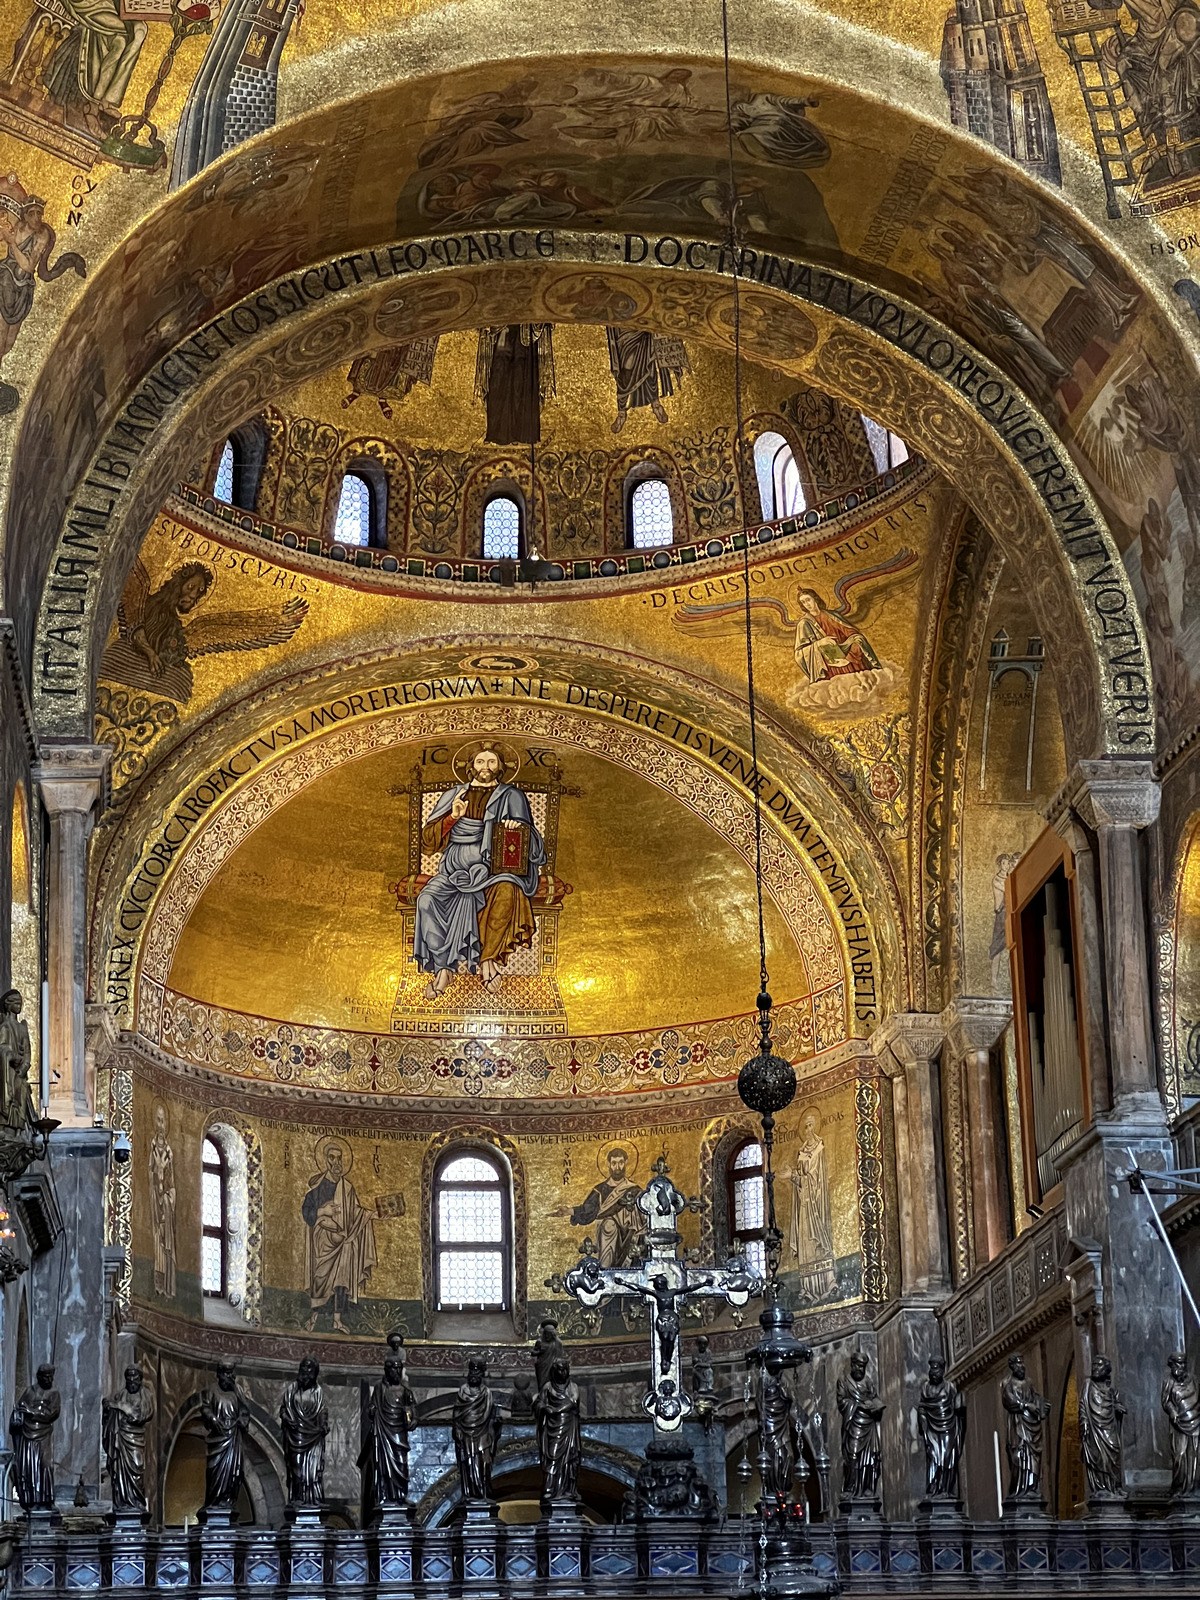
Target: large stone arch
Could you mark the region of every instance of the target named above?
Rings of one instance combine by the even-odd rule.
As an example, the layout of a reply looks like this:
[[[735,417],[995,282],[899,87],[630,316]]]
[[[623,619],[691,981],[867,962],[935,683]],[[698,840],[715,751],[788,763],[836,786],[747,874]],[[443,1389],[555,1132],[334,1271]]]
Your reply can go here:
[[[148,264],[156,259],[177,268],[220,221],[254,210],[247,153],[241,151],[171,199],[140,230],[136,256],[106,262],[81,296],[28,404],[7,518],[12,542],[7,581],[39,588],[50,570],[37,638],[25,637],[40,713],[48,729],[67,736],[86,733],[94,636],[104,628],[141,531],[178,474],[184,451],[261,404],[266,384],[285,385],[380,340],[528,313],[536,276],[545,288],[565,271],[630,264],[627,287],[665,279],[718,302],[731,274],[716,205],[678,235],[648,235],[645,211],[598,196],[593,211],[613,232],[587,235],[508,227],[435,239],[414,226],[415,191],[387,218],[379,192],[355,215],[353,255],[331,255],[329,231],[313,222],[279,278],[280,256],[248,250],[246,219],[230,227],[222,248],[234,264],[217,301],[183,297],[155,320]],[[1001,371],[922,308],[930,295],[914,283],[912,301],[893,293],[896,274],[850,261],[864,276],[830,270],[830,242],[818,226],[801,253],[781,223],[779,254],[757,247],[741,264],[760,302],[747,353],[777,361],[880,413],[928,436],[916,441],[964,487],[1003,538],[1057,624],[1076,697],[1068,718],[1080,752],[1144,750],[1153,744],[1150,674],[1140,620],[1118,553],[1056,433]],[[325,184],[352,186],[360,175],[343,148],[327,152],[345,117],[324,112],[257,141],[283,174],[316,170],[328,154]],[[354,104],[371,125],[404,124],[394,85]],[[123,371],[109,371],[95,332],[121,322],[125,331]],[[727,343],[726,313],[715,303],[706,335]],[[470,271],[487,286],[480,293],[459,263],[475,253],[488,263]],[[45,493],[47,455],[63,463],[53,493]],[[606,320],[611,304],[587,318],[576,295],[574,319]],[[638,321],[663,324],[651,306],[635,307]]]
[[[217,814],[290,750],[321,743],[338,724],[345,729],[398,713],[396,699],[405,697],[406,672],[390,649],[329,663],[321,670],[268,686],[202,724],[143,779],[103,846],[94,878],[90,934],[92,991],[134,1026],[132,981],[152,919],[173,874],[194,875],[184,860],[204,828],[230,825]],[[461,673],[463,653],[517,645],[535,657],[548,711],[588,715],[620,726],[688,761],[750,817],[744,702],[706,681],[616,649],[550,636],[470,635],[406,640],[403,655],[414,696],[426,693],[425,684]],[[902,891],[886,847],[852,797],[833,781],[819,750],[798,744],[768,717],[759,729],[759,771],[769,779],[760,792],[782,849],[802,858],[830,913],[846,925],[859,919],[870,927],[871,979],[860,973],[878,1008],[903,1006],[911,990],[910,937]],[[587,688],[617,696],[627,714],[582,705]],[[184,828],[172,825],[201,787],[207,804],[191,807]],[[853,976],[853,954],[847,942],[843,957],[848,978]],[[274,749],[272,729],[287,729],[289,738]],[[526,693],[495,703],[528,707]],[[421,711],[426,702],[410,700],[405,716]],[[320,708],[334,701],[342,708],[336,718]]]

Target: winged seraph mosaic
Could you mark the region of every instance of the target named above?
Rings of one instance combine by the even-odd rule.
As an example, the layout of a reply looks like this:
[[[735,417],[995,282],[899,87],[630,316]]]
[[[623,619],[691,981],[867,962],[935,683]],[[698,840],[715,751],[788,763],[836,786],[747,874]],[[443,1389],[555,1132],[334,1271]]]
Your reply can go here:
[[[157,589],[153,589],[148,571],[139,557],[127,581],[117,613],[117,635],[107,644],[101,663],[101,678],[161,695],[185,704],[194,690],[190,662],[203,656],[234,651],[264,650],[289,641],[307,616],[308,602],[298,597],[277,605],[238,610],[208,611],[192,620],[194,613],[209,600],[215,580],[213,571],[199,562],[186,563],[173,571]]]

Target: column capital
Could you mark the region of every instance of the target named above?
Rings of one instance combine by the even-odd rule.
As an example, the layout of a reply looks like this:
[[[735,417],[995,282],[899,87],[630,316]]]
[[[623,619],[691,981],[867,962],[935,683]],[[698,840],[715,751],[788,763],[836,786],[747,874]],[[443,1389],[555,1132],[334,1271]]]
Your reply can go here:
[[[92,1057],[95,1070],[102,1070],[108,1066],[115,1051],[120,1031],[111,1007],[101,1003],[88,1003],[85,1008],[85,1051]]]
[[[1150,762],[1138,760],[1087,760],[1078,762],[1046,809],[1045,814],[1052,827],[1070,843],[1070,831],[1080,820],[1095,832],[1104,829],[1142,830],[1157,820],[1161,802],[1161,787]]]
[[[962,996],[951,1001],[941,1014],[940,1023],[956,1054],[964,1056],[975,1051],[990,1050],[1002,1035],[1012,1016],[1012,1004],[1009,998]]]
[[[98,804],[102,809],[109,801],[109,774],[113,751],[110,745],[46,744],[40,748],[38,762],[33,765],[32,776],[39,787],[46,810],[53,817],[64,812],[90,813]]]
[[[920,1062],[931,1062],[939,1054],[945,1039],[941,1016],[936,1013],[894,1012],[870,1035],[870,1045],[877,1058],[889,1050],[903,1066],[908,1067]]]

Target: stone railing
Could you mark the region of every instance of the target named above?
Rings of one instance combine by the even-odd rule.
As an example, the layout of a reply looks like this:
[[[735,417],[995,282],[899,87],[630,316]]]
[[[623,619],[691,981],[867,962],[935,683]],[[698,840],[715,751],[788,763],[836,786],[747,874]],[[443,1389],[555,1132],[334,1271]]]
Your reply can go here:
[[[77,1599],[86,1592],[115,1592],[134,1600],[151,1593],[221,1600],[279,1600],[283,1595],[313,1600],[335,1592],[346,1600],[430,1600],[434,1596],[567,1600],[582,1595],[672,1594],[752,1599],[759,1591],[757,1519],[736,1517],[710,1526],[681,1520],[610,1526],[549,1522],[513,1526],[490,1522],[451,1529],[397,1528],[366,1532],[296,1527],[277,1532],[251,1528],[80,1533],[38,1532],[21,1538],[8,1577],[11,1595]],[[1122,1516],[1066,1522],[1035,1518],[985,1523],[950,1517],[929,1524],[890,1523],[868,1518],[812,1526],[813,1566],[809,1576],[768,1569],[767,1582],[774,1595],[919,1593],[1026,1594],[1195,1594],[1200,1584],[1200,1517],[1137,1521]]]
[[[808,540],[828,541],[843,520],[850,528],[883,513],[886,500],[926,482],[935,474],[922,457],[914,456],[884,473],[787,518],[714,532],[696,540],[642,551],[624,550],[584,558],[550,554],[545,562],[544,580],[557,583],[636,576],[674,569],[697,576],[697,564],[737,554],[749,543],[752,548],[804,533]],[[484,558],[436,557],[390,551],[385,548],[347,546],[255,515],[181,482],[163,509],[196,533],[243,542],[246,537],[331,563],[332,570],[351,568],[415,578],[471,583],[499,582],[503,563]]]

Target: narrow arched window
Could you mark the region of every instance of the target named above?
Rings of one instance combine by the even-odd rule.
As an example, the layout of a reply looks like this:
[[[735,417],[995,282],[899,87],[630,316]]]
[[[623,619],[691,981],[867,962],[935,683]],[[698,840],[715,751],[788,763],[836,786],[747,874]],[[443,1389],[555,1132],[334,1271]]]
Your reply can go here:
[[[511,1273],[511,1214],[507,1174],[498,1161],[477,1150],[447,1153],[436,1170],[433,1197],[433,1228],[438,1310],[504,1311],[509,1309]]]
[[[522,515],[520,506],[511,495],[499,494],[486,501],[483,517],[483,558],[493,560],[518,560],[521,554]]]
[[[215,478],[213,490],[214,498],[228,504],[233,504],[235,461],[235,450],[232,438],[226,440],[222,450]]]
[[[343,478],[335,519],[333,535],[335,541],[342,544],[365,547],[371,543],[372,511],[372,498],[371,487],[363,476],[355,472],[347,472]]]
[[[204,1296],[223,1297],[227,1291],[228,1217],[228,1192],[226,1163],[220,1147],[207,1136],[202,1144],[201,1201],[201,1286]]]
[[[903,439],[863,413],[862,420],[877,472],[882,475],[909,458],[909,450]]]
[[[629,510],[630,544],[636,549],[644,549],[670,545],[673,541],[673,514],[669,488],[665,480],[656,476],[643,479],[635,484],[630,495]]]
[[[753,1140],[746,1140],[732,1154],[727,1171],[731,1247],[734,1253],[743,1254],[753,1271],[762,1274],[765,1270],[765,1195],[763,1155],[761,1144]]]
[[[763,518],[768,521],[793,516],[804,510],[806,503],[798,465],[792,448],[780,433],[768,431],[759,435],[754,448],[755,465]]]

